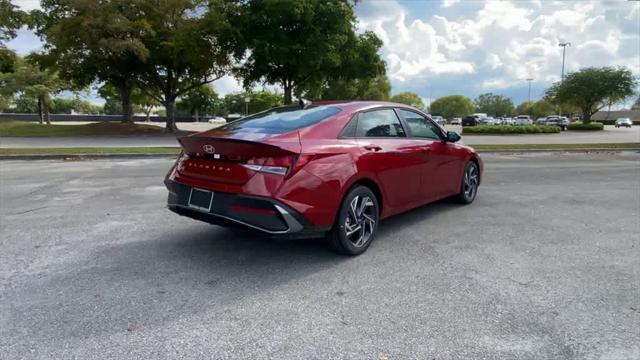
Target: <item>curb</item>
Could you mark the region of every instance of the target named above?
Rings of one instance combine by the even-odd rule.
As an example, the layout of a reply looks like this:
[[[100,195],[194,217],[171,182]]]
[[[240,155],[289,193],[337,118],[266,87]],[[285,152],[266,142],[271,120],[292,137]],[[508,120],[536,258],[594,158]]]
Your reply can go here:
[[[107,153],[99,154],[76,154],[70,153],[68,154],[60,154],[6,155],[0,155],[0,160],[84,160],[107,159],[143,159],[166,158],[175,158],[178,154],[160,154],[150,153],[128,154],[124,153],[112,154]],[[533,149],[511,150],[475,150],[479,153],[486,154],[515,154],[538,153],[607,153],[640,152],[640,147],[638,148],[595,148],[573,149]]]
[[[477,153],[492,154],[511,154],[534,153],[601,153],[608,152],[606,153],[636,152],[640,152],[640,148],[584,148],[582,149],[533,149],[511,150],[480,150],[476,149]]]

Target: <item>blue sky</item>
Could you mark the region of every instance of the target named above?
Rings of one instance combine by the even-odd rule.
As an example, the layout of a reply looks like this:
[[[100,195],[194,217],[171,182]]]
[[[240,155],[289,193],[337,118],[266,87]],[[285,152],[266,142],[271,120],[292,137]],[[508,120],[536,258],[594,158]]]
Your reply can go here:
[[[539,99],[550,84],[561,78],[562,49],[556,45],[562,41],[572,42],[567,49],[565,71],[569,72],[588,66],[626,66],[640,77],[640,2],[621,1],[494,1],[434,0],[430,1],[410,0],[361,0],[356,8],[359,31],[372,30],[385,42],[380,54],[386,62],[394,93],[409,91],[417,92],[425,101],[449,94],[461,94],[474,98],[485,91],[507,95],[517,104],[528,99],[527,78],[533,78],[531,96],[533,100]],[[42,47],[39,39],[27,30],[23,30],[8,46],[24,54]],[[214,88],[222,94],[241,90],[240,84],[230,76],[213,83]],[[15,0],[14,3],[26,9],[39,7],[38,0]]]

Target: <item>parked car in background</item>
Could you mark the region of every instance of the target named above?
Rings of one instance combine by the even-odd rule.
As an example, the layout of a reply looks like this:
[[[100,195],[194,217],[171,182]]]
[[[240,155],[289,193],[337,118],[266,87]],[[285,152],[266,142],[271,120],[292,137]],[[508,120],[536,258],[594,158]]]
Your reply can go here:
[[[405,105],[386,102],[362,102],[355,101],[290,106],[267,110],[211,130],[179,138],[182,151],[164,180],[169,193],[167,203],[169,209],[177,214],[218,225],[230,227],[237,226],[268,236],[295,238],[326,237],[329,246],[340,254],[355,255],[363,253],[375,238],[380,220],[425,204],[452,196],[463,205],[474,202],[482,177],[483,163],[480,157],[472,148],[459,144],[460,136],[453,132],[446,132],[421,111]]]
[[[451,120],[450,124],[453,125],[461,125],[462,123],[462,118],[456,117],[455,117]]]
[[[499,123],[497,120],[492,117],[486,117],[480,119],[480,124],[485,125],[498,125]]]
[[[545,118],[545,125],[552,125],[559,126],[563,131],[567,130],[568,124],[569,126],[569,122],[568,118],[555,115],[552,115]]]
[[[632,126],[632,122],[630,118],[618,118],[615,123],[615,126],[616,128],[623,127],[631,128]]]
[[[509,117],[504,117],[506,118],[503,118],[502,124],[505,125],[513,125],[514,123],[514,119]]]
[[[462,119],[461,125],[464,127],[467,126],[475,126],[480,124],[480,118],[476,116],[472,115],[470,116],[468,116]]]
[[[437,116],[431,116],[432,120],[436,122],[437,123],[442,126],[446,125],[446,119],[445,119],[441,116],[435,115]]]
[[[548,118],[544,117],[539,117],[541,118],[536,119],[535,124],[538,125],[545,125],[546,123],[546,119]]]
[[[532,124],[532,121],[529,115],[519,115],[514,118],[513,123],[516,125],[528,125]]]

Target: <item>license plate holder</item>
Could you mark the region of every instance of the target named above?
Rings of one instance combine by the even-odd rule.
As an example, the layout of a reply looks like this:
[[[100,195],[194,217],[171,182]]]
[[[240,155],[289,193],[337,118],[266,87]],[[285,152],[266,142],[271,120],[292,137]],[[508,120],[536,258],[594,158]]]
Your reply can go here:
[[[212,206],[213,198],[214,193],[212,191],[195,188],[191,188],[191,190],[188,202],[188,206],[195,209],[202,211],[210,212]]]

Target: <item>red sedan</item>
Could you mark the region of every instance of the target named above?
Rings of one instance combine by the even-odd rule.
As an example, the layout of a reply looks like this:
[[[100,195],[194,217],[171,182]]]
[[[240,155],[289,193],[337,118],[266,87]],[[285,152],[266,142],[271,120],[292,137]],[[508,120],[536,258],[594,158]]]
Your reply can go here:
[[[341,253],[355,255],[364,252],[375,237],[379,220],[443,198],[452,197],[464,205],[474,201],[482,175],[483,161],[473,149],[456,143],[461,137],[453,132],[447,132],[419,110],[402,104],[354,101],[317,103],[271,109],[227,124],[218,128],[178,139],[184,149],[164,182],[169,190],[168,207],[178,214],[224,226],[240,226],[271,235],[291,237],[325,236],[332,248]]]

